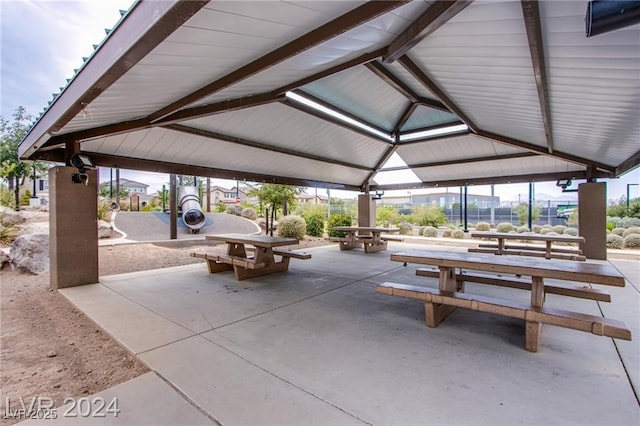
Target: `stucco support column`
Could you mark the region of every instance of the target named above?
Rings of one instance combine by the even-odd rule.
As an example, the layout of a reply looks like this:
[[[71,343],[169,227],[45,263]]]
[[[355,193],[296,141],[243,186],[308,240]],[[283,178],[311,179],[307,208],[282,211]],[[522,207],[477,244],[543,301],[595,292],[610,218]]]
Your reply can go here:
[[[50,283],[52,288],[56,289],[98,283],[98,243],[97,220],[97,197],[98,179],[96,170],[87,170],[88,184],[72,182],[72,175],[79,173],[75,167],[54,167],[49,170],[49,189],[50,257]]]
[[[358,226],[367,227],[376,227],[376,204],[369,193],[363,194],[358,194]]]
[[[585,243],[580,244],[580,247],[586,257],[592,259],[606,260],[607,256],[606,245],[606,183],[602,182],[588,182],[579,185],[578,192],[578,200],[579,232],[585,239]]]

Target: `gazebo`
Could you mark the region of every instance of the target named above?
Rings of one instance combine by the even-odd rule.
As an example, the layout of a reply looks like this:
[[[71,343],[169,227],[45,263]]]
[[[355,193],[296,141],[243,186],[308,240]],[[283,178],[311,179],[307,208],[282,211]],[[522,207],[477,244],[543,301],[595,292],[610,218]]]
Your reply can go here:
[[[92,165],[169,173],[353,190],[360,191],[360,222],[367,226],[373,207],[370,192],[383,190],[561,180],[579,180],[580,228],[588,231],[584,252],[588,257],[605,259],[605,184],[596,180],[620,176],[640,165],[640,47],[640,26],[617,11],[599,11],[596,5],[575,1],[512,1],[232,2],[139,0],[129,9],[61,92],[55,95],[19,147],[20,157],[64,163],[50,171],[51,217],[51,278],[53,288],[95,283],[98,279],[97,238],[95,229],[97,180]],[[385,167],[392,155],[400,156],[407,166]],[[407,169],[415,175],[409,183],[394,177]],[[79,266],[78,252],[86,258]]]

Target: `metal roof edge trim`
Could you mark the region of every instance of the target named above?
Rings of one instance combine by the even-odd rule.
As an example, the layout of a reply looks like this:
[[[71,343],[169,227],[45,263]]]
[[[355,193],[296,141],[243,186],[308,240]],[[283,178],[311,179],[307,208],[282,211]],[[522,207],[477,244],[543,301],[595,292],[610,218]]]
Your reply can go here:
[[[161,2],[153,1],[139,0],[133,9],[123,17],[116,31],[112,31],[54,102],[33,126],[19,145],[18,154],[21,158],[27,159],[46,141],[114,81],[120,77],[170,34],[209,2],[198,0],[189,1],[171,0]],[[172,19],[173,26],[164,21]],[[145,36],[154,39],[145,41]]]

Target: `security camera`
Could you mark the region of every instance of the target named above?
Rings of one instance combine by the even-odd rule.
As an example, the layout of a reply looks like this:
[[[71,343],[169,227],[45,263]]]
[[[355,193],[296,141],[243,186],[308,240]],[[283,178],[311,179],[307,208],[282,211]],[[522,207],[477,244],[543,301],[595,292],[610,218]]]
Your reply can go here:
[[[89,181],[89,177],[87,173],[79,173],[75,174],[76,173],[72,174],[72,179],[73,183],[83,184],[88,185]]]
[[[89,157],[85,155],[79,154],[75,154],[71,157],[70,162],[72,166],[77,168],[81,174],[85,174],[87,169],[96,169]]]

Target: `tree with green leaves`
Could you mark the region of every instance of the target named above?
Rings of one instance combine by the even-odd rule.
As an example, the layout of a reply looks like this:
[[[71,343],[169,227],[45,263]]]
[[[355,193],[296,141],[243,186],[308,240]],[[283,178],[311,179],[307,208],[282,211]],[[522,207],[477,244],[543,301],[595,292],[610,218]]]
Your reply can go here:
[[[294,207],[296,198],[296,196],[304,192],[304,187],[278,184],[260,184],[248,191],[248,195],[258,197],[262,205],[270,205],[270,218],[267,216],[267,222],[271,224],[267,228],[273,232],[273,223],[278,209],[282,208],[283,215],[287,215],[288,207]]]
[[[38,172],[42,172],[48,169],[48,166],[44,163],[36,161],[22,161],[18,155],[18,145],[27,133],[31,126],[33,120],[32,116],[28,115],[25,108],[21,106],[14,111],[12,123],[0,116],[0,178],[6,180],[9,191],[14,190],[15,200],[15,209],[19,211],[20,205],[20,187],[23,185],[26,178],[34,175]]]
[[[526,203],[521,203],[513,208],[513,212],[517,215],[520,225],[523,225],[528,222],[529,216],[529,205]],[[534,204],[532,208],[532,221],[538,220],[542,209],[539,205]]]

